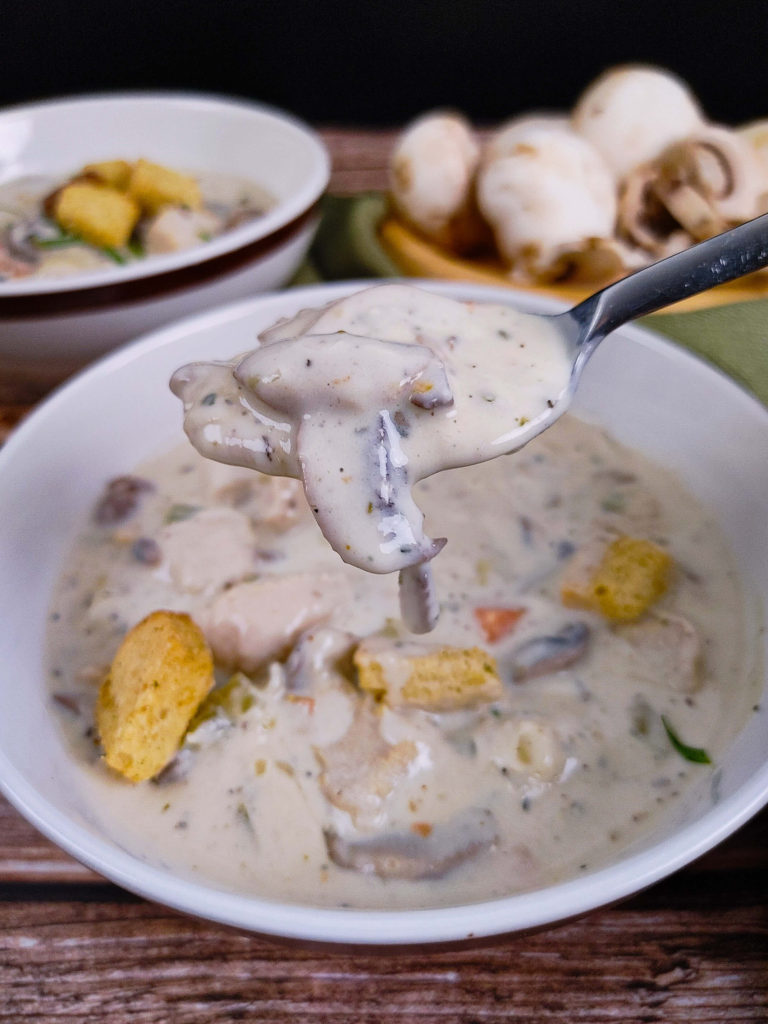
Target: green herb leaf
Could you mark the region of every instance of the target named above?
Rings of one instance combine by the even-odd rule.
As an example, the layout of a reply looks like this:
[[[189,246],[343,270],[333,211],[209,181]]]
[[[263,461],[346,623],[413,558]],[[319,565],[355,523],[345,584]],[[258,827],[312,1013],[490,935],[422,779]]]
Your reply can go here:
[[[712,762],[706,751],[700,748],[691,747],[682,742],[669,722],[666,716],[662,715],[661,719],[668,737],[672,745],[677,752],[688,761],[696,763],[711,764]]]
[[[249,831],[254,832],[253,825],[250,814],[246,805],[244,802],[240,802],[236,808],[236,817]]]
[[[130,239],[127,244],[127,247],[132,256],[136,258],[142,258],[147,254],[143,245],[138,239]]]
[[[111,246],[106,246],[102,248],[102,250],[106,256],[107,256],[119,265],[124,265],[127,261],[126,257],[117,249]]]
[[[625,495],[615,492],[605,497],[601,504],[602,510],[607,512],[620,513],[625,510],[626,502]]]
[[[167,524],[183,521],[190,518],[200,511],[201,506],[179,503],[171,506],[165,516],[163,521]]]
[[[35,247],[41,249],[54,249],[66,247],[80,243],[81,239],[76,235],[68,233],[63,233],[58,236],[53,238],[44,238],[34,235],[30,236],[30,240]]]

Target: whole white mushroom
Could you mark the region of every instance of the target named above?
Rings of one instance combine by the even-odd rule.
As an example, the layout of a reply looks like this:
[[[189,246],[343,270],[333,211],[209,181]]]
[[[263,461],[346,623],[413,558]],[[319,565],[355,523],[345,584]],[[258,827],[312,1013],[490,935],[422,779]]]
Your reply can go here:
[[[474,179],[480,156],[480,148],[467,121],[458,114],[433,112],[421,116],[408,126],[398,141],[390,159],[390,195],[401,218],[431,240],[460,252],[468,251],[477,246],[488,234],[474,205]]]
[[[569,115],[564,114],[546,113],[517,116],[506,122],[495,131],[483,148],[481,160],[486,164],[499,157],[509,155],[515,152],[519,144],[531,136],[540,137],[542,131],[558,130],[569,131],[571,128]]]
[[[499,252],[512,267],[513,274],[521,278],[545,280],[556,274],[563,256],[594,249],[596,239],[610,239],[614,232],[617,204],[615,181],[603,158],[587,141],[570,130],[556,125],[530,125],[515,146],[505,147],[505,153],[484,164],[478,172],[477,196],[480,210],[492,227]]]
[[[668,72],[654,67],[626,66],[609,70],[596,79],[584,92],[573,109],[572,122],[574,129],[598,149],[619,179],[638,166],[654,159],[670,144],[691,134],[703,125],[704,119],[698,103],[688,87],[680,79]]]

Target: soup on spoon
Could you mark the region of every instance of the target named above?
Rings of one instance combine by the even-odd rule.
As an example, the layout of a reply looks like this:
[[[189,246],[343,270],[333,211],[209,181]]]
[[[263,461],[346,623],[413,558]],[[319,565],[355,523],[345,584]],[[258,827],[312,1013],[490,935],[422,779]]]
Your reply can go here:
[[[419,481],[440,471],[483,462],[517,450],[551,422],[554,408],[568,391],[572,365],[568,347],[554,322],[503,305],[458,302],[408,285],[389,284],[370,287],[317,310],[306,310],[261,334],[257,349],[230,362],[192,363],[176,371],[170,385],[184,404],[186,433],[200,453],[215,460],[302,480],[310,508],[328,542],[345,562],[374,573],[400,572],[401,613],[412,632],[429,632],[437,620],[437,605],[428,564],[447,542],[424,534],[423,517],[411,489]]]

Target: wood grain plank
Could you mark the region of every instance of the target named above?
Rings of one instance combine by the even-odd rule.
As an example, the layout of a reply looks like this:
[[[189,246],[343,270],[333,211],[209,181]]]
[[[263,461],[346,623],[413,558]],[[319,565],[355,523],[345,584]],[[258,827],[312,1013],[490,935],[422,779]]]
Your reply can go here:
[[[765,1021],[768,1010],[768,915],[749,901],[749,887],[733,881],[717,885],[714,901],[717,925],[713,933],[712,907],[656,912],[644,897],[559,928],[474,949],[399,955],[364,951],[354,954],[294,949],[171,913],[144,902],[0,903],[0,1021],[124,1021],[133,1024],[179,1024],[238,1019],[346,1024],[405,1022],[496,1021],[512,1019],[533,1024],[617,1021],[701,1024]],[[663,885],[671,890],[688,887],[676,877]]]

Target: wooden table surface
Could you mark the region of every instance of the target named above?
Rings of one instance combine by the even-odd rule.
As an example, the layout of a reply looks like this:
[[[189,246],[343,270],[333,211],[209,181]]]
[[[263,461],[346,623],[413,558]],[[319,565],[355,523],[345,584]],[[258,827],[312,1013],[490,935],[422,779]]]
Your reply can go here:
[[[332,953],[289,947],[192,919],[134,897],[93,874],[42,837],[0,797],[0,1022],[130,1022],[134,1024],[191,1024],[236,1021],[326,1021],[330,1024],[443,1024],[511,1020],[536,1024],[589,1022],[713,1024],[717,1022],[768,1022],[768,812],[764,811],[728,841],[696,863],[627,902],[556,928],[470,949],[402,954],[374,952]],[[334,158],[331,190],[340,194],[384,186],[391,133],[329,130],[322,132]],[[32,384],[17,388],[0,381],[0,441],[44,393]]]

